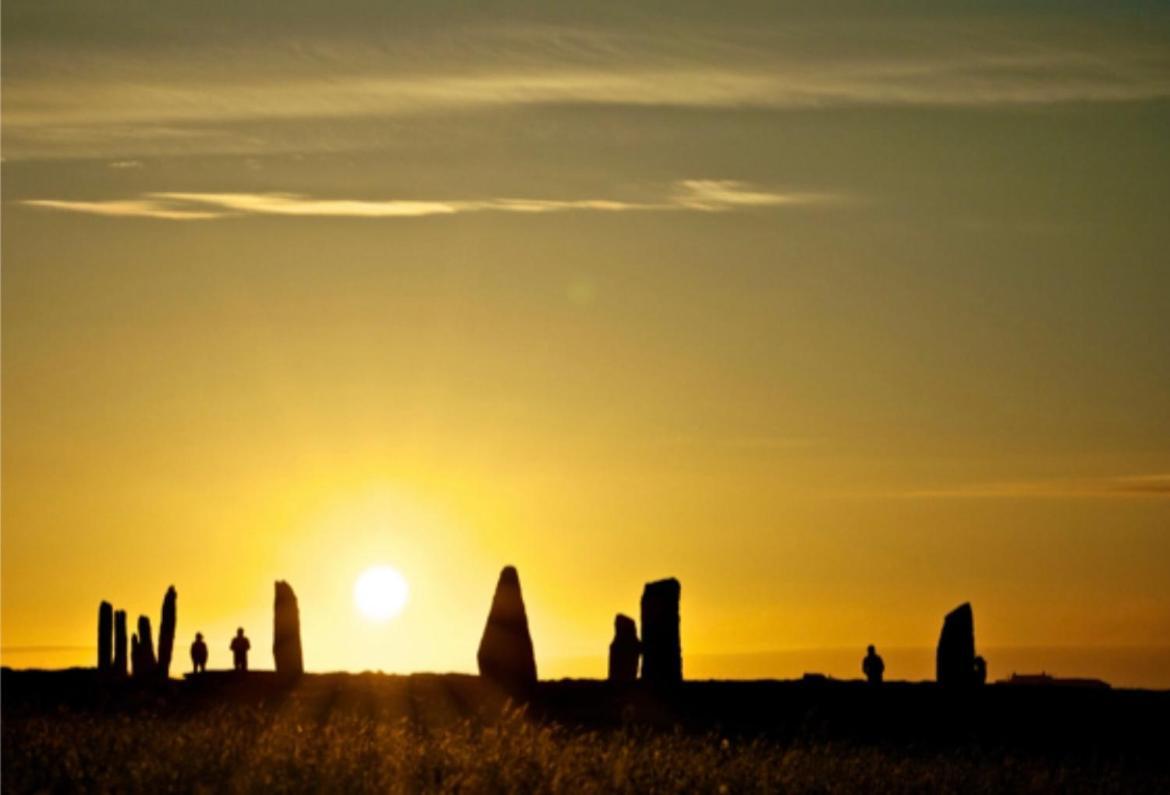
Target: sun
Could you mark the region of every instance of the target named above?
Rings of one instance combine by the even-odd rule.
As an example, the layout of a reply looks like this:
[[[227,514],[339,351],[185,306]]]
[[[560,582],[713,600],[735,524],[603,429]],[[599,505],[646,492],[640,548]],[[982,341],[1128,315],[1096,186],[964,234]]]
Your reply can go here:
[[[402,574],[392,567],[385,565],[378,565],[369,568],[362,572],[355,582],[353,590],[354,603],[359,612],[368,619],[378,622],[383,622],[395,617],[404,609],[409,597],[409,586]]]

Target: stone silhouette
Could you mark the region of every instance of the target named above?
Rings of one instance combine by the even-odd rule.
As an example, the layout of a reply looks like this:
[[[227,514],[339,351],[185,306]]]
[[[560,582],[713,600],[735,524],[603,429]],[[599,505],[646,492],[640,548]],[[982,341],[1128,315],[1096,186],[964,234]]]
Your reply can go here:
[[[138,631],[131,646],[136,655],[132,659],[135,677],[146,677],[154,674],[157,668],[150,619],[146,616],[140,616],[138,620]]]
[[[233,668],[237,671],[247,671],[248,663],[247,658],[250,647],[250,641],[244,634],[243,627],[237,629],[237,635],[232,639],[229,647],[233,655]]]
[[[681,587],[677,579],[671,578],[646,584],[641,600],[642,650],[642,680],[655,683],[674,683],[682,680],[679,604]]]
[[[969,603],[964,603],[946,615],[938,644],[936,658],[936,679],[939,684],[950,687],[968,687],[976,682],[973,613]]]
[[[478,649],[477,660],[480,675],[512,693],[522,693],[536,684],[537,676],[533,646],[517,571],[513,566],[507,566],[501,571],[482,638]]]
[[[295,593],[286,581],[276,581],[275,587],[273,650],[276,672],[283,674],[298,675],[303,673],[303,664],[298,605]]]
[[[114,612],[114,637],[113,672],[120,676],[126,676],[128,672],[127,646],[126,613],[123,609]]]
[[[208,648],[203,639],[202,633],[196,633],[196,636],[190,647],[190,655],[195,673],[205,672],[208,655]]]
[[[161,613],[158,646],[158,668],[160,676],[165,679],[169,677],[170,664],[172,660],[176,622],[176,606],[177,594],[174,586],[170,586],[164,597]]]
[[[102,601],[99,607],[98,630],[98,654],[97,667],[100,672],[109,672],[112,666],[113,615],[113,607],[108,601]]]
[[[867,646],[867,653],[862,662],[862,669],[867,681],[871,684],[880,684],[883,679],[885,667],[882,659],[876,652],[874,645]]]
[[[638,639],[636,625],[633,619],[623,614],[619,614],[615,617],[614,628],[614,637],[609,648],[608,680],[614,682],[632,682],[637,679],[639,660],[641,653],[641,643]]]

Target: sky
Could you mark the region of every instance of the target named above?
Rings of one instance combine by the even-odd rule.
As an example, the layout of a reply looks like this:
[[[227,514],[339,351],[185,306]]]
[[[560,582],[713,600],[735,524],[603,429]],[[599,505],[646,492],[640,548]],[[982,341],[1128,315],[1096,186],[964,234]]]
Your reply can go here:
[[[866,643],[887,650],[887,677],[928,678],[943,614],[969,600],[992,679],[1029,669],[1170,688],[1170,12],[1160,3],[797,3],[273,2],[215,4],[6,0],[3,6],[2,107],[3,469],[0,628],[5,666],[92,665],[98,601],[156,618],[167,585],[178,588],[180,649],[200,630],[220,668],[237,625],[253,638],[254,667],[270,667],[272,581],[287,578],[299,596],[309,670],[470,671],[499,568],[518,566],[542,676],[602,676],[615,613],[637,614],[642,584],[668,575],[680,578],[684,672],[694,676],[857,675]],[[370,565],[392,565],[409,581],[410,602],[394,621],[373,624],[353,607],[353,582]]]

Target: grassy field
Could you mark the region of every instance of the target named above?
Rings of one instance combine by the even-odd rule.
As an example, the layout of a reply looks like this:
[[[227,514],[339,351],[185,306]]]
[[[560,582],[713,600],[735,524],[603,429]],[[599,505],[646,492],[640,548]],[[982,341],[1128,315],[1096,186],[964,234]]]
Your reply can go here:
[[[888,744],[685,730],[638,723],[598,728],[538,718],[498,697],[469,701],[472,685],[450,688],[439,683],[386,687],[358,683],[241,696],[239,692],[192,694],[181,692],[136,693],[132,704],[30,702],[19,695],[3,709],[1,783],[5,793],[43,792],[679,792],[1170,792],[1170,777],[1116,755],[1015,752],[975,745]]]
[[[428,731],[404,718],[392,721],[344,713],[311,723],[255,706],[210,709],[197,719],[63,714],[18,720],[4,727],[3,790],[10,793],[49,791],[418,792],[961,792],[1156,791],[1170,783],[1128,773],[1122,766],[1006,756],[973,751],[918,755],[890,749],[777,742],[627,730],[596,732],[536,723],[515,710],[491,726],[469,721]]]

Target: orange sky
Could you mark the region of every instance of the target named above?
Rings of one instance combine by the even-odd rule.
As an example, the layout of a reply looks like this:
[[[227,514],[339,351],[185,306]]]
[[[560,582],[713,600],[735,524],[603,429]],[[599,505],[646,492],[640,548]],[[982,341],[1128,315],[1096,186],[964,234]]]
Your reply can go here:
[[[993,678],[1020,664],[1170,687],[1163,662],[1101,663],[1113,649],[1170,644],[1170,289],[1164,209],[1170,197],[1170,72],[1160,15],[942,10],[877,17],[850,5],[833,14],[790,7],[557,12],[517,1],[503,17],[459,9],[283,6],[278,18],[231,9],[211,21],[165,5],[131,18],[4,3],[2,642],[5,665],[60,665],[90,660],[98,601],[156,617],[167,584],[179,589],[179,644],[204,631],[216,666],[227,665],[227,637],[244,624],[262,667],[270,663],[272,581],[287,578],[299,593],[309,669],[469,670],[500,566],[519,567],[543,674],[599,675],[615,612],[636,613],[642,583],[669,575],[683,581],[683,643],[696,675],[795,675],[811,664],[852,676],[851,649],[932,646],[945,611],[972,600],[980,648],[1031,647],[989,659]],[[353,580],[372,564],[394,565],[412,586],[409,606],[394,622],[373,625],[352,607]],[[928,676],[920,652],[891,652],[890,676]]]

